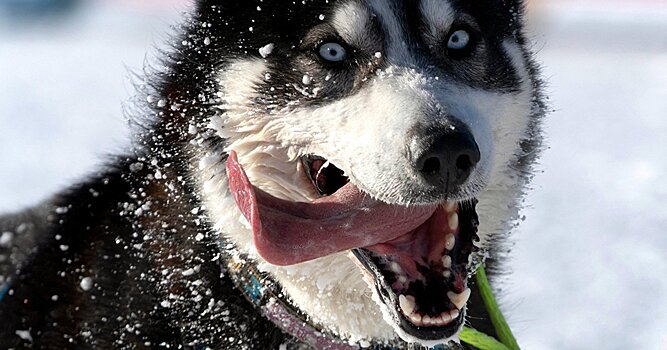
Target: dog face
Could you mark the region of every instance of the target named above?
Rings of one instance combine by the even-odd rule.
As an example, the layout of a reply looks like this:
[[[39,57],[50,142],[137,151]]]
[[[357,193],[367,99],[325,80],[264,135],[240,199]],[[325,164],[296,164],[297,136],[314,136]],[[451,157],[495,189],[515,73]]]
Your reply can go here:
[[[405,1],[350,0],[285,3],[209,1],[199,5],[200,20],[207,33],[204,45],[214,47],[210,51],[217,75],[218,104],[209,126],[226,146],[224,150],[211,149],[199,159],[199,176],[209,211],[217,229],[242,253],[247,254],[280,283],[294,304],[325,328],[351,341],[402,339],[427,345],[440,344],[455,336],[462,325],[468,296],[467,278],[491,234],[502,230],[513,215],[522,180],[511,164],[523,155],[519,144],[528,134],[533,111],[534,87],[519,32],[518,4],[501,1],[470,2],[437,0]]]

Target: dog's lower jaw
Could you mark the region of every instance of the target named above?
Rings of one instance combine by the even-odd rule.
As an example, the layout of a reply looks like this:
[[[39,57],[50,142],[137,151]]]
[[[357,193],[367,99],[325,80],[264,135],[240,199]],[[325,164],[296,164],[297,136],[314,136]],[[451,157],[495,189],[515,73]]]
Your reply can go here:
[[[461,323],[455,333],[448,337],[444,337],[441,339],[427,340],[416,337],[410,334],[401,327],[400,320],[394,315],[395,311],[391,309],[388,305],[383,302],[378,290],[375,286],[374,278],[371,275],[362,265],[357,259],[351,251],[348,255],[351,261],[355,261],[357,266],[361,269],[363,277],[372,292],[371,298],[379,307],[385,322],[392,327],[396,335],[405,342],[419,344],[426,347],[433,347],[439,345],[444,345],[452,342],[459,343],[459,334],[463,326],[463,323]],[[465,318],[465,309],[461,310],[462,315],[461,317]]]
[[[434,340],[427,340],[418,338],[410,334],[403,329],[393,315],[389,307],[384,304],[380,301],[380,297],[376,289],[374,289],[372,298],[380,307],[385,322],[391,325],[397,335],[404,341],[410,343],[415,343],[430,348],[439,345],[444,345],[453,342],[458,343],[459,339],[458,335],[463,326],[463,322],[459,327],[455,333],[452,336]],[[466,317],[464,313],[462,317]]]

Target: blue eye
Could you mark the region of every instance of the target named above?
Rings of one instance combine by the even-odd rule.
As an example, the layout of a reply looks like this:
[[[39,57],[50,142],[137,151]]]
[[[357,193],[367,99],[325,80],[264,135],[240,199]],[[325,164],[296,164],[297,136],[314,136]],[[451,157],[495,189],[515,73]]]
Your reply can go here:
[[[470,34],[465,30],[461,29],[452,33],[449,37],[447,45],[447,48],[451,50],[461,50],[467,48],[470,43]]]
[[[346,59],[347,55],[345,48],[341,45],[337,43],[333,42],[323,43],[319,48],[319,56],[323,59],[330,62],[340,62]]]

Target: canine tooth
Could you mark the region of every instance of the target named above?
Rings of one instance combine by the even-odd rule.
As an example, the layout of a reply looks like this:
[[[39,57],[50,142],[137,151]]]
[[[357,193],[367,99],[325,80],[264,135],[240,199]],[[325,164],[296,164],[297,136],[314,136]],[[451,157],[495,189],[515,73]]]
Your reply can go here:
[[[401,275],[399,276],[397,281],[402,284],[406,283],[407,281],[407,277],[403,275]]]
[[[447,295],[451,302],[455,305],[458,310],[460,310],[464,307],[468,300],[471,294],[471,292],[470,288],[466,288],[462,293],[457,294],[451,291],[448,292]]]
[[[415,299],[414,297],[410,295],[406,296],[402,294],[399,297],[399,303],[400,307],[405,315],[412,315],[412,314],[415,309]]]
[[[444,267],[447,269],[451,268],[452,264],[452,259],[450,256],[446,255],[444,256],[443,256],[441,261],[442,261]]]
[[[448,278],[452,277],[451,276],[451,272],[450,270],[447,270],[443,271],[443,277]]]
[[[454,247],[456,240],[456,238],[454,234],[448,234],[446,238],[446,244],[445,248],[449,251],[451,251]]]
[[[451,201],[447,201],[445,205],[445,210],[449,213],[454,212],[457,208],[457,202]]]
[[[454,212],[454,213],[451,214],[448,219],[448,225],[451,230],[455,230],[458,229],[459,225],[459,221],[458,214]]]

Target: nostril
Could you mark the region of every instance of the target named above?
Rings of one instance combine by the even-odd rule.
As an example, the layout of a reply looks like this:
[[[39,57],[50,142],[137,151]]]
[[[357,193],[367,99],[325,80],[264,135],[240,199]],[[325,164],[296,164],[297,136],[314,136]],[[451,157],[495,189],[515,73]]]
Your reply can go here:
[[[457,157],[456,162],[456,167],[459,172],[464,174],[470,172],[473,166],[473,162],[468,154],[462,154]]]
[[[435,157],[429,157],[429,158],[425,160],[424,164],[421,170],[420,170],[422,173],[431,175],[436,174],[440,171],[441,167],[441,163],[439,158]]]

